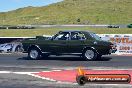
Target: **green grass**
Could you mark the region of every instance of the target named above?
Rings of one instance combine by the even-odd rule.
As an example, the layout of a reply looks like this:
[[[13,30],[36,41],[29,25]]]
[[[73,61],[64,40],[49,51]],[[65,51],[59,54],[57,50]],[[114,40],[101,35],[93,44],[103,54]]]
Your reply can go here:
[[[132,29],[128,28],[115,28],[117,29],[113,28],[109,29],[111,28],[90,28],[84,27],[86,28],[53,28],[39,29],[32,29],[28,30],[20,29],[21,30],[11,29],[6,30],[4,29],[0,30],[0,37],[34,37],[40,35],[53,35],[59,31],[62,30],[88,30],[94,32],[98,34],[132,34]]]
[[[0,25],[9,25],[28,24],[130,24],[132,21],[132,0],[64,0],[64,1],[49,5],[50,6],[36,7],[31,7],[20,8],[16,10],[7,12],[5,13],[0,13]]]

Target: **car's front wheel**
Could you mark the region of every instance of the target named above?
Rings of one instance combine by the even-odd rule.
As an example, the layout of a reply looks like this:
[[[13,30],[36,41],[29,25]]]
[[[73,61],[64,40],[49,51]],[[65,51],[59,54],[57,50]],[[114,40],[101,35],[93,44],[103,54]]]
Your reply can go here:
[[[86,49],[83,54],[83,56],[86,60],[91,61],[98,59],[97,58],[97,53],[92,49]]]
[[[40,53],[39,49],[35,48],[33,48],[29,50],[28,53],[28,57],[31,59],[35,60],[40,59],[41,54]]]

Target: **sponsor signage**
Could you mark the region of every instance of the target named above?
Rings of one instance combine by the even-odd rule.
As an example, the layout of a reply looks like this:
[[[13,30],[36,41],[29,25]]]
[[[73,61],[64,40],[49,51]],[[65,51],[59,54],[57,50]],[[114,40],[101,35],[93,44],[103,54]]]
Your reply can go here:
[[[112,41],[111,42],[116,44],[117,46],[117,52],[114,54],[132,54],[132,34],[100,34],[99,36],[104,40],[108,41]]]
[[[79,85],[83,85],[87,83],[91,83],[89,84],[93,83],[100,84],[129,84],[131,81],[131,76],[128,74],[98,74],[100,73],[96,74],[87,74],[84,70],[84,68],[83,70],[80,66],[78,69],[78,74],[76,76],[76,80]]]
[[[85,74],[86,80],[88,83],[101,83],[114,84],[126,84],[130,83],[131,80],[130,75],[124,74]]]

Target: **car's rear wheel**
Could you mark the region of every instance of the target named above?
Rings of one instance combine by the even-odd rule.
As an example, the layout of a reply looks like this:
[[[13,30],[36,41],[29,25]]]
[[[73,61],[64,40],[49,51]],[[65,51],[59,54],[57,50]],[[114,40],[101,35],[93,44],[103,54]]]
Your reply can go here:
[[[31,59],[35,60],[40,59],[41,54],[39,49],[35,48],[31,48],[28,52],[28,57]]]
[[[98,59],[97,58],[97,53],[92,49],[86,49],[83,54],[83,56],[86,60],[91,61]]]

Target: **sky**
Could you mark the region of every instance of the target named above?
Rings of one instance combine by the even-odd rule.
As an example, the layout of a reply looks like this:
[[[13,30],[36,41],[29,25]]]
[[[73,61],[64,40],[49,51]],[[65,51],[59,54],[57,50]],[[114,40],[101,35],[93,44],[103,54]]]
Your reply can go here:
[[[54,3],[59,2],[64,0],[1,0],[0,3],[0,12],[5,12],[13,10],[20,8],[26,7],[29,6],[44,6]]]

